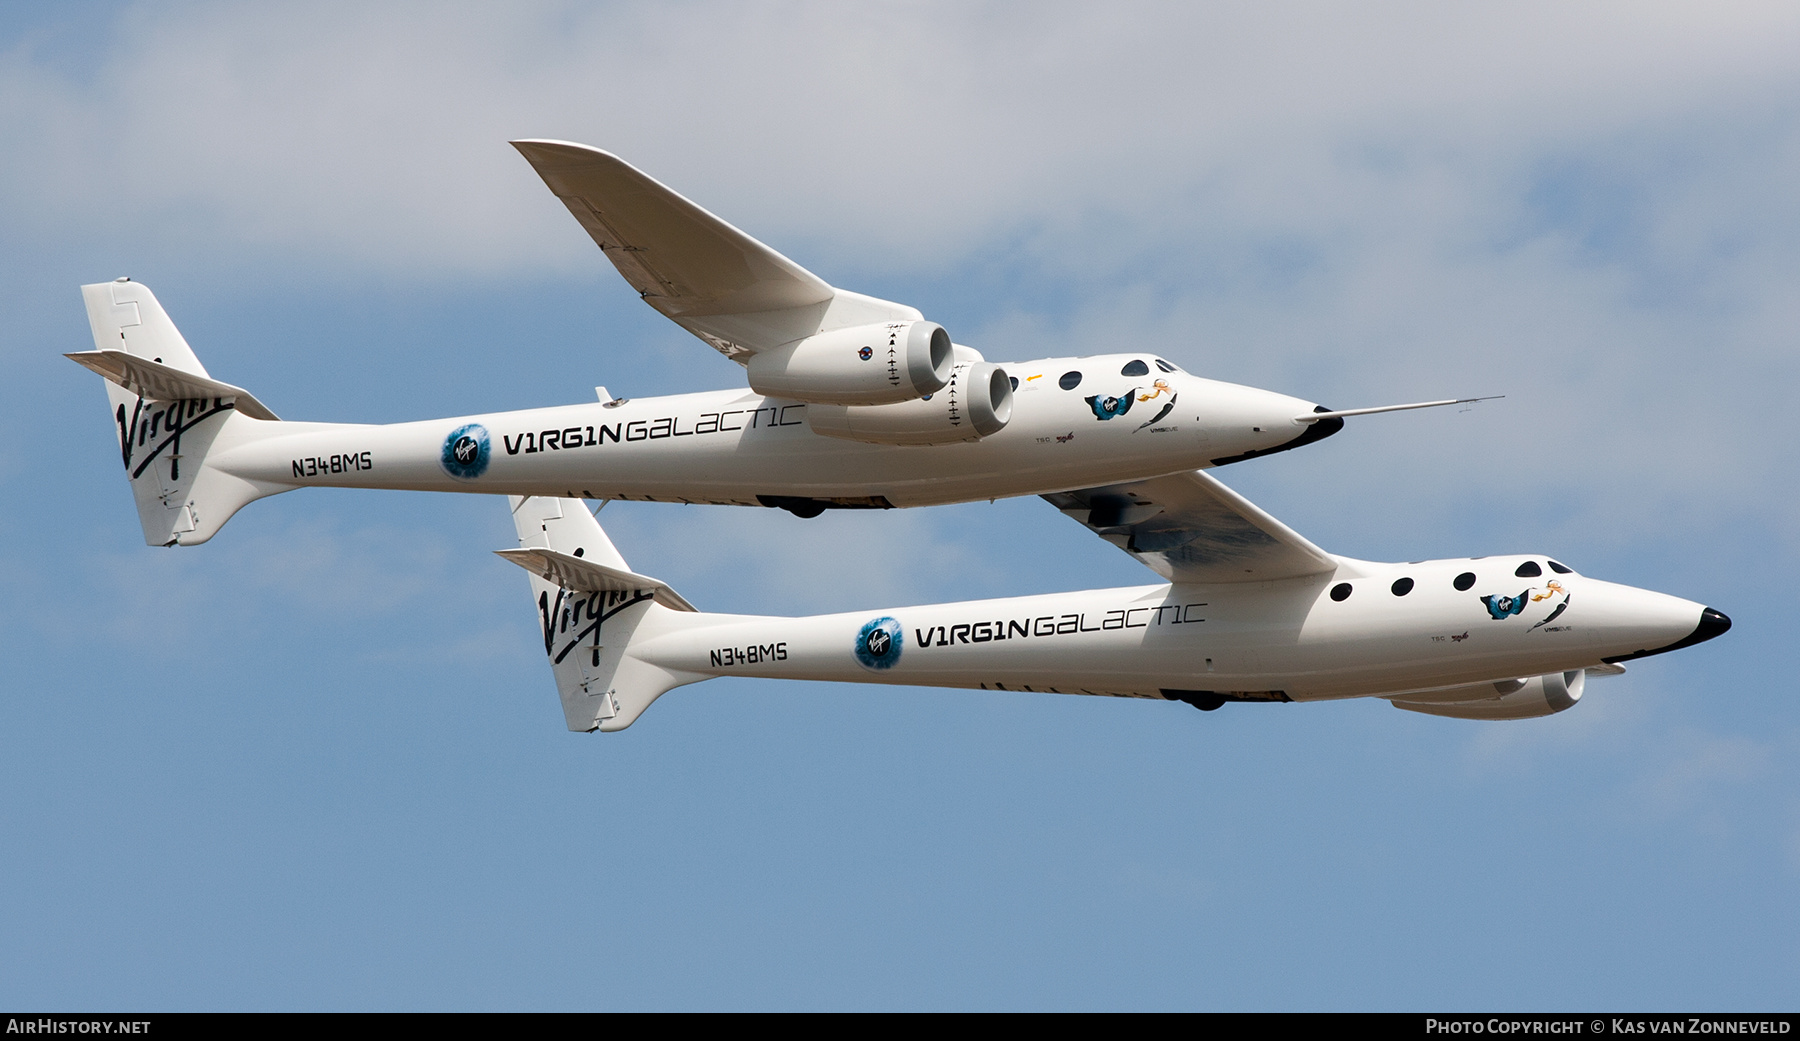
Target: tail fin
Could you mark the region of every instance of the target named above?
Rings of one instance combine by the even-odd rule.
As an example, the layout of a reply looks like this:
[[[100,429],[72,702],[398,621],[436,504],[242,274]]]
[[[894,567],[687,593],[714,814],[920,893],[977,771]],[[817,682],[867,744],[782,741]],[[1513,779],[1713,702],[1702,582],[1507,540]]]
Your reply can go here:
[[[146,542],[154,546],[193,545],[207,541],[244,504],[289,487],[245,480],[206,466],[208,452],[275,434],[278,417],[246,390],[212,379],[146,285],[120,280],[81,287],[97,349],[66,356],[105,377],[123,461],[131,484]]]
[[[521,548],[496,552],[532,573],[531,586],[569,731],[619,731],[633,723],[654,700],[673,687],[709,678],[705,675],[672,671],[639,660],[628,653],[632,643],[693,624],[703,616],[662,581],[630,572],[625,562],[581,500],[509,496]]]

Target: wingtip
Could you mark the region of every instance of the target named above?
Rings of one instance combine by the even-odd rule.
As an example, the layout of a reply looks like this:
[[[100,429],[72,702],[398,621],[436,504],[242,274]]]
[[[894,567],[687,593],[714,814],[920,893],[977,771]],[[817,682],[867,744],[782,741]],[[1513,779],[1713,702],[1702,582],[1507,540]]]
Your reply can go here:
[[[622,162],[617,155],[585,144],[557,139],[528,139],[511,139],[510,144],[526,158],[535,164],[541,159],[601,159]]]
[[[90,371],[109,379],[115,379],[118,371],[116,363],[109,365],[107,355],[119,353],[100,350],[82,352],[64,353],[64,357]]]

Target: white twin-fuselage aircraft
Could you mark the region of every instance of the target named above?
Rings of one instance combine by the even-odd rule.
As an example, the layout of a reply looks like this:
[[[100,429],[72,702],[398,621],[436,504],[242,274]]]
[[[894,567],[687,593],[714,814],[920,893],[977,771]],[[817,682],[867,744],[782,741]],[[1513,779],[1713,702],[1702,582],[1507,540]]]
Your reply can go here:
[[[1210,711],[1229,701],[1289,702],[1375,695],[1412,711],[1479,719],[1525,718],[1564,710],[1580,699],[1587,675],[1623,672],[1620,662],[1709,640],[1731,626],[1724,614],[1690,601],[1586,578],[1544,555],[1384,565],[1329,555],[1223,486],[1202,469],[1297,447],[1336,433],[1346,416],[1449,404],[1441,401],[1334,412],[1298,398],[1192,376],[1150,351],[994,365],[909,307],[837,289],[611,155],[575,144],[530,140],[514,143],[646,302],[746,369],[750,389],[629,400],[604,392],[591,404],[383,425],[284,422],[246,390],[211,378],[146,286],[125,279],[82,287],[97,350],[69,356],[105,377],[121,454],[150,545],[198,545],[253,499],[309,485],[509,494],[522,547],[500,553],[526,569],[570,729],[619,731],[670,688],[723,674],[1179,700]],[[620,499],[772,506],[810,517],[825,509],[903,507],[1036,494],[1159,573],[1161,585],[796,618],[702,614],[662,582],[631,572],[581,499]]]
[[[601,391],[589,404],[381,425],[282,422],[248,390],[212,379],[147,286],[124,279],[82,287],[97,350],[68,356],[106,378],[113,418],[149,545],[196,545],[212,537],[238,509],[257,498],[310,485],[771,506],[811,517],[825,509],[907,507],[1055,492],[1224,464],[1310,443],[1342,429],[1344,416],[1444,404],[1432,402],[1333,412],[1295,397],[1193,376],[1150,351],[993,365],[908,306],[839,290],[615,157],[577,144],[529,141],[514,143],[646,302],[745,368],[750,388],[630,400]]]
[[[512,498],[520,549],[498,552],[529,571],[539,622],[570,730],[615,731],[630,725],[659,695],[676,686],[727,675],[1161,699],[1214,710],[1228,701],[1291,702],[1374,696],[1411,711],[1472,719],[1518,719],[1561,712],[1580,700],[1588,674],[1621,674],[1624,661],[1711,640],[1731,627],[1726,615],[1692,601],[1585,577],[1546,555],[1507,556],[1392,564],[1361,561],[1326,553],[1202,471],[1047,496],[1051,503],[1160,574],[1164,584],[791,618],[701,613],[658,579],[634,574],[579,499]]]

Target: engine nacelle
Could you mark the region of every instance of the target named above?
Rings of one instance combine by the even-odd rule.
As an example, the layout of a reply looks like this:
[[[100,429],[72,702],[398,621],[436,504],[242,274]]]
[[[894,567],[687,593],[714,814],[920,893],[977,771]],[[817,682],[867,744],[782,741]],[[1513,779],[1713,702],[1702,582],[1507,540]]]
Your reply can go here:
[[[914,321],[866,325],[821,333],[775,349],[752,354],[747,363],[750,388],[761,394],[810,402],[841,405],[872,405],[915,400],[943,389],[950,380],[954,364],[953,347],[948,333],[934,322]]]
[[[1580,698],[1585,687],[1586,670],[1573,670],[1523,679],[1477,684],[1443,690],[1412,694],[1390,699],[1396,708],[1429,714],[1460,718],[1493,720],[1520,719],[1550,715],[1571,708]]]
[[[1012,417],[1013,391],[1010,379],[1001,367],[984,362],[956,364],[945,389],[926,398],[880,405],[808,404],[807,421],[815,433],[836,438],[886,445],[935,445],[977,440],[1001,431]]]

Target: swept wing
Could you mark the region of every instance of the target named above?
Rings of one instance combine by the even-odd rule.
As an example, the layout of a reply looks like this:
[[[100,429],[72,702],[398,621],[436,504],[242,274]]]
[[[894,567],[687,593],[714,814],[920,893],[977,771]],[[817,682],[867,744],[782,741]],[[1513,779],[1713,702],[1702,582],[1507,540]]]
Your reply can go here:
[[[1046,495],[1042,498],[1172,582],[1211,583],[1262,581],[1326,573],[1337,569],[1339,561],[1205,472],[1193,471],[1144,480]]]
[[[721,352],[737,360],[824,331],[879,322],[919,321],[923,316],[915,308],[840,290],[610,153],[579,144],[548,140],[522,140],[512,142],[645,302]]]

